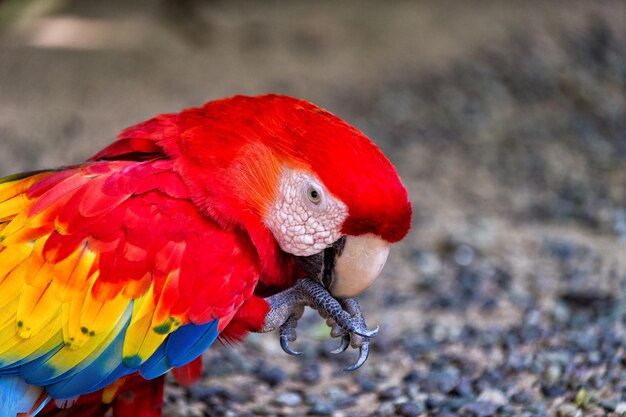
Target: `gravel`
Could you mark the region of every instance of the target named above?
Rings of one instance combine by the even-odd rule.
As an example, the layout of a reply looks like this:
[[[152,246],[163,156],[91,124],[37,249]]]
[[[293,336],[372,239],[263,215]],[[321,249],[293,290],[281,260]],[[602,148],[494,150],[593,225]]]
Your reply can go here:
[[[548,64],[546,55],[532,47],[537,40],[512,37],[508,44],[481,53],[446,72],[421,79],[396,80],[377,97],[370,97],[372,130],[385,128],[388,149],[405,172],[414,172],[412,155],[425,152],[450,152],[447,168],[452,161],[465,167],[451,197],[464,210],[454,211],[440,201],[416,200],[416,229],[424,229],[421,237],[410,237],[403,251],[390,262],[389,281],[366,294],[364,302],[384,330],[375,341],[371,359],[363,369],[350,376],[337,371],[345,359],[316,350],[319,361],[308,360],[295,374],[292,364],[254,371],[257,378],[270,384],[277,392],[272,404],[291,407],[288,415],[450,416],[567,416],[625,414],[626,374],[623,358],[626,335],[622,297],[624,290],[618,244],[622,230],[612,214],[621,202],[623,184],[605,176],[608,171],[626,174],[618,159],[590,153],[594,145],[586,135],[589,124],[574,122],[582,118],[606,120],[608,130],[596,132],[613,153],[626,152],[617,136],[626,140],[626,130],[615,115],[626,116],[626,101],[606,114],[601,102],[583,111],[564,88],[562,77],[583,77],[588,91],[606,92],[605,82],[626,93],[626,54],[611,54],[610,64],[597,61],[583,49],[596,47],[598,31],[606,31],[610,51],[626,50],[607,21],[593,20],[587,30],[576,34],[564,32],[551,39],[562,47],[561,61]],[[434,100],[418,118],[394,124],[385,96],[400,94],[411,104]],[[548,156],[551,146],[568,156],[586,160],[590,172],[579,178]],[[478,180],[469,168],[493,174],[486,182],[496,191],[478,196],[463,188]],[[440,207],[438,215],[451,219],[462,214],[461,219],[435,231],[421,215]],[[427,185],[408,177],[409,186],[418,189],[436,189],[439,179],[431,177]],[[307,386],[296,385],[305,392],[314,391],[303,404],[292,390],[293,377]],[[481,78],[492,72],[500,73],[499,86],[481,84]],[[400,137],[416,138],[404,155],[393,154],[400,147]],[[543,118],[537,107],[546,111],[556,105],[563,112],[552,118]],[[459,114],[447,114],[443,124],[438,113],[455,111],[449,100],[460,100]],[[515,188],[525,188],[523,195],[514,197],[509,194]],[[463,149],[463,159],[454,159],[458,149]],[[514,109],[502,115],[498,107]],[[446,139],[434,144],[429,137]],[[450,178],[454,175],[438,171],[439,175]],[[476,144],[476,135],[487,137]],[[448,91],[444,98],[435,91]]]
[[[392,40],[386,38],[383,50],[371,51],[366,47],[382,27],[403,28],[381,17],[397,16],[375,8],[365,26],[353,18],[352,10],[336,14],[343,24],[327,25],[324,20],[310,22],[305,8],[288,10],[287,19],[265,22],[261,9],[240,19],[230,14],[225,2],[196,2],[198,16],[215,16],[214,37],[238,43],[236,33],[247,32],[242,50],[251,44],[268,49],[254,59],[265,57],[280,69],[272,72],[270,79],[253,91],[274,91],[323,98],[320,102],[369,134],[395,163],[415,205],[413,232],[393,250],[382,277],[360,298],[369,324],[382,326],[365,367],[351,374],[340,370],[354,361],[356,352],[329,355],[338,341],[328,339],[328,328],[315,314],[307,313],[298,328],[299,339],[293,345],[305,353],[296,359],[285,355],[280,349],[277,334],[252,335],[240,346],[214,346],[206,353],[203,381],[182,389],[171,379],[166,389],[165,417],[335,416],[626,416],[626,30],[621,2],[609,2],[611,7],[573,2],[565,12],[549,13],[540,7],[525,12],[507,1],[494,16],[523,14],[511,19],[496,40],[480,42],[481,47],[463,47],[438,65],[424,66],[418,72],[404,55],[421,38],[412,33]],[[74,97],[79,103],[110,88],[125,95],[105,102],[113,112],[175,110],[213,97],[197,86],[223,84],[201,71],[177,77],[155,76],[141,87],[119,79],[105,87],[86,87],[59,65],[94,59],[88,67],[127,75],[165,63],[150,55],[150,45],[140,54],[46,50],[5,45],[0,38],[0,73],[4,99],[0,160],[6,169],[39,168],[78,160],[92,148],[104,127],[83,122],[91,106],[61,118],[51,113],[57,124],[44,125],[45,112],[29,118],[21,98],[33,96],[33,113],[42,107],[65,114],[61,101]],[[255,76],[259,62],[220,56],[207,45],[187,45],[160,32],[152,38],[176,46],[175,60],[185,62],[191,71],[207,56],[211,62],[247,62],[245,80]],[[321,83],[339,59],[353,75],[357,62],[376,79],[346,84],[345,89]],[[298,53],[299,66],[316,65],[317,79],[290,83],[274,74],[311,74],[301,67],[286,65],[282,53],[290,47]],[[29,67],[51,68],[44,78],[51,88],[27,88],[40,73],[26,77],[12,58],[31,57]],[[494,19],[493,9],[470,13],[474,23],[463,19],[462,38],[477,34]],[[424,24],[436,25],[452,12],[446,6],[427,5]],[[438,44],[438,36],[431,35],[425,53],[453,48],[453,42]],[[12,114],[34,121],[33,130],[11,126]],[[36,143],[37,128],[63,140]],[[164,90],[180,101],[160,101],[154,98]],[[210,90],[213,95],[226,95],[221,89]],[[40,144],[50,152],[33,152]],[[100,119],[109,114],[94,109]],[[106,126],[109,133],[123,126]],[[70,92],[78,88],[80,101]]]

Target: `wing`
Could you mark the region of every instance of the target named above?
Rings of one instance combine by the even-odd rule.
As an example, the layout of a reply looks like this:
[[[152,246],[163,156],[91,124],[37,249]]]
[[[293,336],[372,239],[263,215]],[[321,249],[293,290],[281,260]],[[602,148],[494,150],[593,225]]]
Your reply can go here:
[[[171,160],[162,159],[146,161],[101,161],[54,172],[39,172],[26,177],[11,177],[0,181],[0,375],[21,375],[28,384],[43,386],[53,398],[62,399],[98,390],[126,375],[137,371],[148,380],[191,361],[210,345],[253,292],[259,277],[258,260],[247,235],[239,230],[224,230],[198,211],[190,201],[185,184],[173,171]]]

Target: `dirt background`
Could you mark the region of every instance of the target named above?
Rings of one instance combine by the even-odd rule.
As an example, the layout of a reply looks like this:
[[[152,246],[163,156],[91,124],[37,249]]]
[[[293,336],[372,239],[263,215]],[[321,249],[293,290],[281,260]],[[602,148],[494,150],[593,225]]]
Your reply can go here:
[[[369,362],[360,370],[349,374],[340,370],[354,359],[354,352],[335,357],[326,353],[334,347],[324,324],[312,313],[299,325],[301,358],[291,358],[281,352],[275,335],[253,335],[240,347],[213,347],[206,353],[206,379],[188,391],[170,383],[166,397],[165,416],[330,415],[334,416],[501,415],[537,416],[622,415],[626,413],[625,318],[626,170],[626,3],[618,1],[570,2],[511,1],[431,2],[137,0],[133,1],[0,0],[0,175],[79,162],[110,142],[121,128],[153,116],[234,94],[284,93],[314,101],[363,130],[389,155],[409,189],[415,212],[413,228],[407,239],[395,247],[381,278],[361,299],[369,324],[382,326]]]

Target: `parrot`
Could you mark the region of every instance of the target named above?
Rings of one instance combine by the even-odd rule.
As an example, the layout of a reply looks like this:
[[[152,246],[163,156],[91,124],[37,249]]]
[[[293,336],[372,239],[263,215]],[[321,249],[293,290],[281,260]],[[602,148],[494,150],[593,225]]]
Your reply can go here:
[[[368,329],[356,297],[367,289],[380,274],[393,244],[405,238],[411,226],[412,207],[407,190],[393,165],[367,136],[335,115],[307,101],[282,95],[224,97],[177,113],[162,114],[121,131],[111,144],[84,162],[75,165],[11,175],[0,179],[0,402],[3,416],[73,416],[156,417],[161,416],[165,375],[170,371],[181,385],[190,385],[202,375],[202,354],[213,342],[236,343],[252,332],[278,331],[281,348],[290,355],[300,354],[289,345],[297,339],[296,328],[306,306],[315,309],[331,328],[331,336],[342,339],[335,353],[358,348],[358,360],[346,370],[356,369],[368,359],[370,342],[379,329]]]

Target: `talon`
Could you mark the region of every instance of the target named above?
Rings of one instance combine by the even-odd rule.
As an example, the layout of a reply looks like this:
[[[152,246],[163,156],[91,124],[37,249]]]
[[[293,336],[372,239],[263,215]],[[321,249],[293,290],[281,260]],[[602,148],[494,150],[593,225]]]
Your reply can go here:
[[[368,338],[377,336],[379,332],[379,326],[377,326],[377,327],[371,330],[370,330],[366,328],[363,330],[357,329],[353,330],[353,333],[363,337],[368,337]]]
[[[365,343],[367,344],[362,345],[359,350],[359,357],[356,363],[346,368],[344,368],[344,371],[348,371],[347,372],[356,370],[362,366],[367,360],[369,355],[369,343]]]
[[[280,344],[283,351],[290,355],[294,356],[298,356],[302,354],[302,352],[292,350],[290,346],[289,345],[289,341],[287,336],[286,335],[282,335],[281,337],[280,335]]]
[[[295,351],[289,346],[289,342],[294,342],[297,338],[296,330],[298,318],[294,315],[291,315],[279,329],[280,343],[282,350],[290,355],[297,356],[301,354],[301,352]]]
[[[348,334],[344,334],[342,337],[341,343],[339,347],[334,350],[330,351],[331,354],[339,354],[346,351],[349,346],[350,342],[350,337]]]
[[[290,288],[267,298],[270,309],[266,316],[265,324],[261,331],[265,332],[279,329],[280,346],[285,353],[296,356],[302,353],[292,349],[289,344],[297,340],[296,329],[298,320],[302,316],[305,306],[313,307],[331,328],[331,337],[341,337],[340,345],[329,353],[336,354],[344,352],[350,347],[359,349],[359,356],[356,363],[344,369],[350,372],[361,367],[368,360],[370,339],[378,334],[380,328],[368,329],[359,305],[355,299],[335,299],[320,283],[308,278],[303,278]]]

